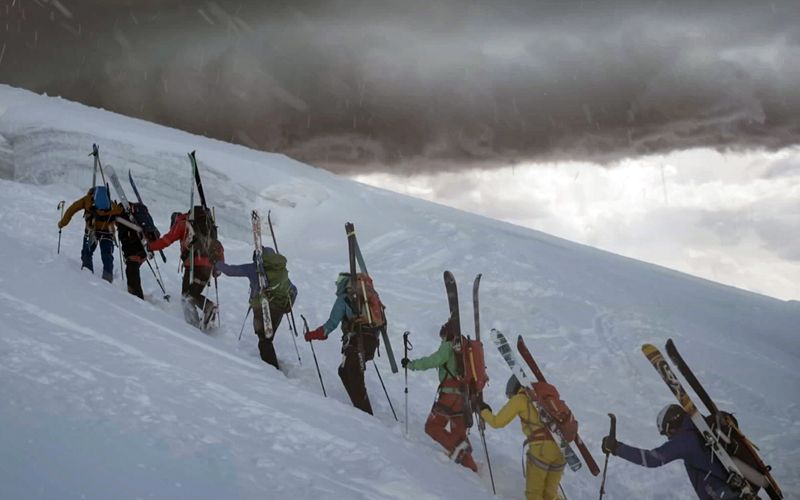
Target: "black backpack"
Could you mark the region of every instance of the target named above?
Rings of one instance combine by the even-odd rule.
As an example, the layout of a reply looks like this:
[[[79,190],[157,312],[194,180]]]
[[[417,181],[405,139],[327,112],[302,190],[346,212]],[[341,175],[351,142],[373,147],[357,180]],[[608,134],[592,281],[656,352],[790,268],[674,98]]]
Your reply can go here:
[[[144,205],[139,203],[131,203],[130,206],[132,215],[135,223],[141,227],[147,239],[151,241],[157,239],[160,235],[149,212],[148,208]]]
[[[210,209],[199,206],[194,206],[194,221],[187,220],[191,225],[194,235],[191,245],[197,254],[208,257],[212,257],[216,252],[218,245],[218,238],[217,227],[214,222],[213,215]]]

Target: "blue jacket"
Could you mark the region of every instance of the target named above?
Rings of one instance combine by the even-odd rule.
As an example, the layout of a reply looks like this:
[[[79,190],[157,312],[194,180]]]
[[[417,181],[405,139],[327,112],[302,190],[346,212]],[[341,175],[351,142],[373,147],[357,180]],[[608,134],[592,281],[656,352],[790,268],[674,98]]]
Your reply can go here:
[[[343,320],[352,320],[354,313],[347,299],[347,281],[343,281],[337,285],[336,296],[336,300],[331,309],[328,320],[323,325],[326,339],[330,332],[335,330]]]
[[[215,265],[215,268],[227,276],[232,277],[248,277],[250,284],[250,298],[256,297],[259,292],[259,281],[258,274],[259,270],[257,264],[254,262],[238,265],[229,265],[219,260]],[[294,303],[297,295],[297,289],[295,285],[290,282],[291,286],[291,291],[292,303]],[[274,254],[275,252],[271,247],[263,247],[262,252],[268,254]],[[269,285],[268,280],[266,285]],[[265,280],[267,279],[265,274]]]
[[[650,468],[659,467],[678,459],[683,460],[687,473],[699,499],[703,500],[734,499],[739,497],[726,483],[727,474],[723,466],[716,458],[710,448],[706,447],[696,428],[689,418],[685,418],[681,428],[662,445],[652,450],[645,450],[619,443],[615,454],[620,457],[630,462]]]

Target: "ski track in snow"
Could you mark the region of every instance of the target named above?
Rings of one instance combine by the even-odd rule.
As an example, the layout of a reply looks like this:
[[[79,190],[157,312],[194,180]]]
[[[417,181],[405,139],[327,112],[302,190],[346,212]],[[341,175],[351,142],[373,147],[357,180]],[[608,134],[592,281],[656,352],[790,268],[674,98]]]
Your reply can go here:
[[[278,155],[258,152],[0,85],[0,201],[0,261],[5,263],[0,279],[0,396],[6,403],[0,409],[0,476],[3,498],[492,498],[487,472],[477,476],[450,462],[422,430],[438,384],[434,372],[409,373],[409,439],[404,438],[371,366],[365,376],[376,417],[353,410],[335,371],[341,359],[338,333],[315,345],[329,398],[322,398],[309,347],[299,337],[300,365],[284,320],[275,338],[281,371],[261,363],[249,319],[240,343],[237,338],[247,306],[248,280],[220,277],[221,327],[206,335],[184,324],[179,299],[178,250],[171,246],[161,270],[173,302],[165,303],[147,268],[141,270],[146,302],[126,294],[115,249],[115,284],[109,285],[80,267],[81,216],[77,215],[63,232],[62,253],[56,256],[58,200],[74,201],[86,191],[91,175],[90,147],[97,141],[104,163],[114,165],[122,181],[130,168],[159,228],[166,232],[170,212],[187,209],[190,174],[187,152],[196,149],[207,198],[215,206],[228,263],[250,261],[249,210],[271,211],[280,250],[288,256],[291,276],[300,290],[295,318],[304,313],[313,329],[325,319],[334,298],[335,273],[348,268],[344,221],[354,221],[367,263],[387,308],[395,356],[402,358],[402,331],[411,330],[415,358],[435,351],[439,326],[448,316],[441,271],[451,269],[460,284],[462,331],[472,334],[470,288],[474,275],[481,271],[482,332],[497,326],[512,340],[521,333],[542,367],[580,419],[582,436],[600,463],[599,441],[607,431],[609,410],[617,413],[619,439],[645,448],[660,445],[654,415],[672,396],[639,350],[643,341],[661,345],[671,336],[720,406],[735,411],[744,430],[761,448],[788,497],[800,497],[800,419],[797,327],[800,323],[800,306],[734,289],[520,228],[355,183]],[[692,492],[680,462],[651,471],[611,458],[607,488],[609,498],[691,498]],[[523,491],[519,424],[486,432],[500,497],[520,498]],[[500,355],[487,343],[488,403],[499,409],[508,372]],[[563,485],[570,498],[596,498],[600,480],[583,471],[565,474]],[[391,374],[384,352],[376,360],[400,418],[403,411],[403,376]],[[485,462],[477,431],[471,433],[476,461]]]

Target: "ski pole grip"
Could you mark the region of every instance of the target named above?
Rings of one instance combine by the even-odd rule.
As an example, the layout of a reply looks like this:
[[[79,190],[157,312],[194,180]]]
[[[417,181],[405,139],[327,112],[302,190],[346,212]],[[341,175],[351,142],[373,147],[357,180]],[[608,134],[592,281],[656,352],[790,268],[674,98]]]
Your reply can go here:
[[[610,419],[610,429],[609,433],[612,437],[616,438],[616,418],[615,414],[611,413],[608,414],[608,415]]]

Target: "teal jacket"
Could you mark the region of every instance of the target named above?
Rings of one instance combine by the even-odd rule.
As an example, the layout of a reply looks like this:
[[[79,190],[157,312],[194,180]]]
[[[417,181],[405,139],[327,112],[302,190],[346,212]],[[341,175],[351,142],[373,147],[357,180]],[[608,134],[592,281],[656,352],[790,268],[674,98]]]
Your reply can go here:
[[[438,368],[438,373],[440,384],[446,379],[455,377],[458,373],[458,366],[456,357],[456,353],[451,342],[444,339],[439,346],[438,350],[428,356],[422,357],[409,362],[408,368],[415,371],[421,371],[434,368]],[[441,388],[441,392],[458,392],[449,390],[450,388]]]
[[[331,309],[328,320],[323,325],[326,338],[330,333],[336,329],[343,320],[352,320],[354,316],[354,313],[347,301],[347,287],[348,283],[344,281],[337,286],[336,295],[336,300]]]

